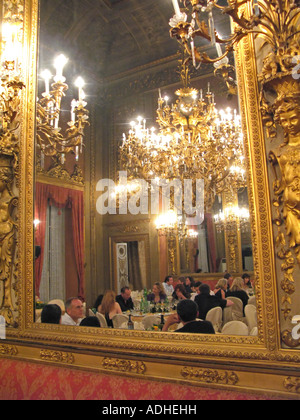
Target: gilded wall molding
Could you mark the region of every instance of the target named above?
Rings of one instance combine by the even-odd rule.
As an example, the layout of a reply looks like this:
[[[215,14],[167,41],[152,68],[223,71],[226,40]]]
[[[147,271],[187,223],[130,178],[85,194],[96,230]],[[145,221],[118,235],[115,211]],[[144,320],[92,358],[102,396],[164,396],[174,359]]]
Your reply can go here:
[[[74,362],[74,356],[72,353],[68,353],[60,351],[56,351],[44,349],[40,350],[40,356],[41,360],[46,361],[57,362],[69,364],[73,364]]]
[[[239,384],[239,378],[237,374],[233,372],[213,370],[209,369],[197,369],[188,367],[184,367],[181,371],[181,375],[185,378],[190,378],[188,379],[196,380],[202,383],[209,384],[235,385]]]
[[[16,356],[18,354],[18,350],[16,346],[9,345],[0,343],[0,355],[5,356]]]
[[[284,381],[284,388],[291,392],[295,392],[299,394],[300,394],[300,380],[299,378],[291,377],[287,377]]]
[[[143,374],[147,371],[146,365],[144,362],[140,362],[128,360],[109,358],[104,358],[103,362],[102,363],[102,367],[106,370],[114,371],[119,372],[125,372],[132,373]]]

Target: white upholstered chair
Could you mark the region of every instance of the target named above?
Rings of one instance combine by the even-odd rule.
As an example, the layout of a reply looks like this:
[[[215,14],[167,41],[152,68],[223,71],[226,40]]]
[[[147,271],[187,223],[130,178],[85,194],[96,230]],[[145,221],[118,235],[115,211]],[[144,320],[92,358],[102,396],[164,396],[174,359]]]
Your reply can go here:
[[[258,334],[258,329],[259,328],[255,327],[250,331],[250,334],[248,335],[253,336],[257,336]]]
[[[249,331],[250,333],[256,326],[257,328],[257,310],[255,306],[251,304],[247,304],[245,308],[245,312],[246,320],[248,325]]]
[[[219,332],[221,330],[222,324],[223,313],[221,307],[214,307],[216,308],[212,308],[207,314],[206,317],[206,321],[207,321],[211,322],[214,328],[215,332]]]
[[[145,315],[147,316],[143,317],[142,323],[144,326],[145,330],[149,329],[153,327],[153,325],[159,325],[160,323],[161,317],[158,315]]]
[[[236,297],[234,297],[228,296],[227,300],[229,300],[233,302],[234,304],[235,305],[231,306],[232,318],[233,322],[235,320],[240,321],[244,321],[243,304],[242,300]]]
[[[117,314],[112,317],[112,321],[114,328],[121,328],[122,324],[127,323],[128,323],[129,317],[127,315],[121,314]]]
[[[104,315],[98,312],[97,311],[96,316],[99,320],[100,322],[100,326],[103,328],[107,328],[107,322]]]
[[[249,304],[256,306],[256,296],[251,296],[248,301],[248,305]]]
[[[96,316],[96,314],[90,309],[88,310],[89,316]]]
[[[233,335],[248,336],[249,334],[248,326],[242,322],[240,321],[232,321],[228,323],[223,326],[221,333],[225,335]]]

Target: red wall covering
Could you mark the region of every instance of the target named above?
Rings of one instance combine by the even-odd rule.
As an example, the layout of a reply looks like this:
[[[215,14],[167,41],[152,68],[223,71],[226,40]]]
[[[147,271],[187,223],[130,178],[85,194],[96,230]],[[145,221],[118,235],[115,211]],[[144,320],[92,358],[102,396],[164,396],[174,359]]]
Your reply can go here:
[[[189,386],[164,382],[160,382],[87,372],[70,368],[63,368],[35,363],[30,363],[0,358],[0,400],[100,400],[155,400],[159,401],[176,400],[180,401],[205,400],[255,400],[278,399],[255,394],[249,394]]]

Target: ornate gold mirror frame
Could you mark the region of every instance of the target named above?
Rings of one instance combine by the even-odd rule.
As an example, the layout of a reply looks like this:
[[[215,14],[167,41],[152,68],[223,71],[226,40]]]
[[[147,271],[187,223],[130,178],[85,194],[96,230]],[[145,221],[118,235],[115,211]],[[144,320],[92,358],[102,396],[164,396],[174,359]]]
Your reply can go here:
[[[7,266],[6,276],[1,276],[1,314],[7,319],[6,340],[0,341],[0,356],[43,363],[44,362],[96,371],[130,375],[141,378],[170,380],[195,385],[254,391],[272,392],[296,398],[300,396],[300,342],[283,339],[293,328],[290,318],[280,315],[286,306],[293,307],[292,299],[296,292],[282,294],[282,274],[274,245],[275,237],[272,224],[272,179],[267,175],[271,168],[267,158],[269,143],[265,138],[259,105],[260,99],[254,44],[252,35],[243,38],[236,50],[236,63],[244,129],[249,180],[249,197],[251,214],[258,316],[258,336],[245,337],[217,335],[207,336],[105,329],[98,330],[85,328],[70,327],[43,325],[34,322],[34,262],[33,223],[35,162],[34,157],[38,4],[38,0],[19,0],[12,3],[24,6],[23,15],[24,25],[22,79],[25,87],[20,94],[20,104],[16,104],[20,126],[17,132],[18,146],[14,150],[18,158],[18,166],[10,167],[14,174],[13,192],[11,198],[15,197],[13,246],[10,251],[13,255]],[[296,279],[300,268],[293,264],[293,276],[288,279],[296,287]],[[1,238],[2,262],[5,249]],[[283,270],[286,278],[289,269]],[[1,134],[1,145],[5,139]],[[5,153],[2,147],[1,156]],[[289,247],[286,241],[285,250]],[[289,315],[297,315],[291,311]]]

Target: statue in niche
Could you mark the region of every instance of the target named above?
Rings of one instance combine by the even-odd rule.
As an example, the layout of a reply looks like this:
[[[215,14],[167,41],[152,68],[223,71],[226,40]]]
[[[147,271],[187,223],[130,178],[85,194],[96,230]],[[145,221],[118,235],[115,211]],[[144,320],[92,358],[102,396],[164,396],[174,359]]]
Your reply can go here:
[[[290,248],[295,250],[298,263],[300,264],[300,97],[295,97],[283,102],[276,110],[275,115],[275,122],[281,125],[284,131],[284,142],[277,150],[270,152],[270,161],[274,169],[275,179],[274,186],[274,190],[276,197],[275,206],[282,207],[282,215],[286,228],[286,232],[289,237],[289,244]]]
[[[12,186],[14,180],[13,161],[13,156],[1,154],[0,157],[0,281],[4,283],[2,301],[0,301],[0,314],[5,318],[7,325],[11,325],[13,322],[13,315],[12,311],[13,307],[11,291],[12,275],[12,266],[16,244],[16,223],[14,220],[14,210],[17,205],[17,198],[13,195]]]

